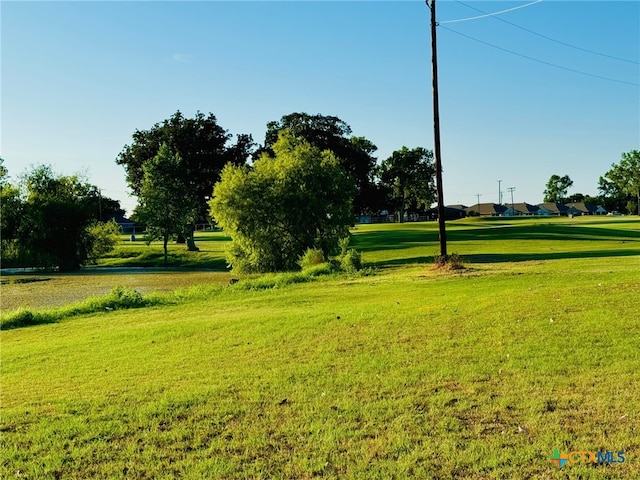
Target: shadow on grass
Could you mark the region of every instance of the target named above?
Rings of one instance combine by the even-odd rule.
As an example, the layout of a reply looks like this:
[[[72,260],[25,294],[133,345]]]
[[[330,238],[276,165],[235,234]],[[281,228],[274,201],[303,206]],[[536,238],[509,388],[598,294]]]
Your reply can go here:
[[[633,241],[640,238],[640,230],[632,230],[576,225],[530,224],[520,225],[503,224],[489,227],[479,227],[459,229],[452,229],[447,232],[447,238],[450,243],[469,241],[505,241],[514,240],[525,241],[529,240],[538,241],[549,240],[564,241],[568,240],[577,241],[595,241],[627,239]],[[355,234],[352,241],[353,247],[363,252],[374,251],[403,249],[438,242],[438,231],[410,228],[385,231],[365,232]]]
[[[201,236],[196,233],[195,239],[196,247],[198,243],[215,242],[231,242],[231,237],[220,234],[214,235],[203,235]]]
[[[482,254],[461,255],[462,259],[464,263],[494,263],[517,262],[583,258],[598,258],[615,257],[640,256],[640,248],[632,250],[604,250],[565,252],[527,253]],[[412,257],[386,260],[372,263],[377,267],[394,266],[412,264],[433,264],[434,256],[417,256]]]

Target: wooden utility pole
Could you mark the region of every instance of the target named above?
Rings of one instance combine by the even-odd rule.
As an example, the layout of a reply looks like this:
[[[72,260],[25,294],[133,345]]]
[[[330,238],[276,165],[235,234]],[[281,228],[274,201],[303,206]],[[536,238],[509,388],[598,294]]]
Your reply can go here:
[[[431,11],[432,68],[433,98],[434,132],[434,157],[436,179],[437,203],[439,230],[440,255],[444,260],[448,259],[446,241],[445,212],[443,195],[440,138],[439,110],[438,87],[437,63],[436,20],[436,0],[425,0],[427,5]]]

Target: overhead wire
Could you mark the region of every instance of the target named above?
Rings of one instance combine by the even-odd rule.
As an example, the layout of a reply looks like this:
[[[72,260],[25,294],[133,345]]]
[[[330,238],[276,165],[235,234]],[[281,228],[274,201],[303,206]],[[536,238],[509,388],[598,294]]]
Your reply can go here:
[[[568,47],[585,52],[608,58],[639,65],[640,62],[607,54],[584,48],[561,41],[547,36],[526,28],[504,19],[494,16],[498,14],[487,14],[476,18],[482,18],[488,16],[490,16],[497,20],[539,37],[562,45]],[[479,9],[463,2],[459,0],[456,0],[456,2],[466,7],[481,13],[487,13]],[[442,23],[451,23],[451,21],[447,22],[439,22]],[[533,4],[529,4],[525,6],[532,5]]]
[[[541,2],[544,0],[536,0],[527,4],[514,7],[496,12],[492,13],[487,13],[483,11],[484,15],[477,16],[458,19],[452,20],[448,20],[439,22],[439,24],[443,24],[456,23],[462,22],[484,18],[497,15],[527,7]]]
[[[440,27],[453,33],[477,42],[488,46],[523,58],[543,64],[575,73],[618,83],[640,87],[640,83],[635,83],[603,76],[582,71],[559,65],[513,51],[496,45],[476,38],[441,25]]]

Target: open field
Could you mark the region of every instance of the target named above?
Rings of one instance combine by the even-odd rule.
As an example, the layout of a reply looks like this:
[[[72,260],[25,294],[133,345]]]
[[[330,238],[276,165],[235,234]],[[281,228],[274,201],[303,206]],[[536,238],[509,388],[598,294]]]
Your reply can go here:
[[[640,222],[639,218],[471,220],[449,225],[449,249],[464,256],[467,268],[459,272],[438,272],[421,263],[437,252],[436,224],[358,226],[352,242],[376,273],[368,276],[327,276],[312,282],[268,289],[245,290],[239,285],[195,289],[178,304],[90,314],[55,323],[0,332],[2,343],[2,407],[0,476],[7,478],[392,478],[640,478]],[[625,451],[625,462],[607,465],[567,464],[562,469],[548,460],[554,451]]]

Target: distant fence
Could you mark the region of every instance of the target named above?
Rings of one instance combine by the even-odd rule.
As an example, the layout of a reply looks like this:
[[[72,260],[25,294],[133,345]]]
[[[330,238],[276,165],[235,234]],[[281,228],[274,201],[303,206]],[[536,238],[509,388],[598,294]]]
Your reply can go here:
[[[129,234],[135,234],[144,233],[145,229],[144,226],[138,225],[134,223],[120,223],[119,226],[122,233]],[[221,230],[217,226],[207,223],[199,223],[195,225],[195,231],[216,231]]]
[[[371,216],[367,215],[363,215],[355,218],[355,222],[358,224],[368,224],[391,223],[400,223],[397,215]],[[404,216],[404,222],[421,222],[433,220],[437,220],[437,217],[431,217],[427,215],[409,214]]]

